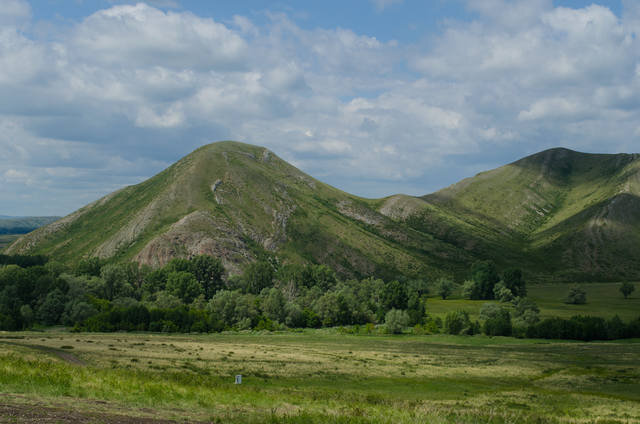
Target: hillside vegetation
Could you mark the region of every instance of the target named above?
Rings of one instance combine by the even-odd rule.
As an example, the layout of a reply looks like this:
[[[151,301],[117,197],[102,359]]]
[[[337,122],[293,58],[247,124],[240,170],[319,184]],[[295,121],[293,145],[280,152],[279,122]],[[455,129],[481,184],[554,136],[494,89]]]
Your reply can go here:
[[[207,254],[219,257],[231,273],[238,273],[245,265],[270,252],[282,262],[328,264],[344,277],[364,277],[372,275],[383,278],[451,275],[463,280],[471,263],[479,259],[494,259],[501,267],[516,266],[523,268],[529,280],[556,280],[587,279],[610,280],[638,278],[640,207],[639,155],[591,155],[563,149],[549,150],[460,182],[431,195],[416,197],[399,195],[381,199],[364,199],[340,191],[308,176],[264,148],[233,142],[221,142],[204,146],[157,175],[138,185],[126,187],[18,240],[7,249],[7,253],[46,254],[67,264],[95,256],[121,262],[132,260],[158,267],[175,258]]]

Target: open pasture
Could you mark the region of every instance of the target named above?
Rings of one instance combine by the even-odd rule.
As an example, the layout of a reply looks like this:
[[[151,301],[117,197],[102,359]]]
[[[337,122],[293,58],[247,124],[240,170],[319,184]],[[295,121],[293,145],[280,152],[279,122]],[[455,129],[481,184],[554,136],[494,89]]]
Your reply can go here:
[[[640,314],[640,283],[635,283],[636,289],[626,300],[619,290],[621,283],[581,283],[580,286],[586,291],[587,303],[582,305],[573,305],[565,304],[564,301],[572,284],[531,284],[527,286],[528,296],[539,306],[541,318],[556,317],[569,318],[576,315],[588,315],[609,318],[618,315],[622,320],[627,321],[637,318]],[[476,319],[483,304],[494,301],[461,299],[457,297],[445,300],[432,296],[428,301],[426,307],[429,314],[443,318],[448,312],[458,310],[466,310],[470,315],[472,319]]]
[[[122,422],[127,417],[145,417],[153,422],[162,419],[213,422],[232,422],[449,423],[640,423],[640,341],[577,343],[501,338],[445,336],[357,336],[336,334],[335,330],[312,330],[299,333],[262,333],[195,335],[66,333],[58,332],[0,333],[0,409],[51,411],[68,411],[86,418],[91,422]],[[243,385],[233,385],[235,374],[243,374]],[[57,422],[78,422],[78,415],[73,420]]]

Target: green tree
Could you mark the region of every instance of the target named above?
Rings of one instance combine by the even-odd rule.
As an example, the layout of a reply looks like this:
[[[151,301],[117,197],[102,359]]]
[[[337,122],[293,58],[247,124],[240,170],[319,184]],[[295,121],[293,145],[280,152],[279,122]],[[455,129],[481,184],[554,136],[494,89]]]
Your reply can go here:
[[[586,304],[586,294],[585,290],[580,287],[580,286],[576,284],[571,287],[569,293],[565,299],[564,303],[571,304]]]
[[[161,290],[154,294],[155,299],[150,306],[162,309],[174,309],[184,305],[181,299],[165,290]]]
[[[303,309],[296,303],[292,302],[288,302],[285,306],[285,313],[286,317],[285,320],[285,324],[289,327],[294,328],[298,328],[303,327],[307,325],[307,320]]]
[[[396,280],[385,284],[383,295],[383,307],[385,311],[392,309],[398,309],[403,310],[407,308],[407,304],[408,300],[407,292],[404,284]]]
[[[271,264],[266,261],[257,261],[247,266],[243,274],[246,293],[259,294],[264,288],[273,287],[274,270]]]
[[[133,293],[133,287],[127,282],[127,273],[124,265],[117,264],[109,264],[102,267],[101,272],[101,277],[104,282],[104,297],[108,300],[112,300],[117,297],[124,296],[131,296]]]
[[[147,294],[153,294],[166,288],[166,284],[168,276],[167,270],[163,268],[154,270],[147,274],[143,283],[143,291]]]
[[[58,289],[56,289],[49,293],[38,308],[36,314],[38,321],[39,321],[46,325],[53,325],[58,323],[65,308],[65,295]]]
[[[473,326],[470,320],[468,313],[465,311],[451,311],[445,316],[444,329],[447,334],[452,334],[456,335],[461,334],[466,334],[473,333]]]
[[[425,308],[426,294],[424,298],[419,295],[418,292],[413,292],[409,297],[408,303],[407,312],[410,318],[410,325],[422,324],[425,318],[426,314],[426,306]]]
[[[402,333],[403,329],[407,327],[409,323],[410,318],[407,312],[403,310],[392,309],[386,313],[385,318],[385,329],[387,333],[393,334],[397,334]]]
[[[623,295],[625,299],[633,292],[635,291],[635,287],[632,283],[626,282],[624,282],[620,287],[620,291]]]
[[[250,294],[244,294],[239,291],[220,290],[214,296],[207,305],[207,309],[221,320],[227,327],[246,328],[257,322],[258,312],[255,305],[255,296]]]
[[[202,293],[202,288],[196,279],[191,273],[183,271],[178,272],[171,272],[168,276],[166,287],[167,292],[177,297],[187,304],[191,303],[194,299]]]
[[[500,280],[495,263],[492,261],[479,261],[472,264],[471,273],[472,279],[478,286],[477,293],[474,293],[478,296],[477,299],[485,299],[489,300],[494,298],[494,294],[493,291],[494,287]]]
[[[480,294],[479,285],[473,280],[465,280],[462,285],[462,296],[467,299],[480,299]]]
[[[219,290],[224,288],[223,276],[225,272],[223,265],[219,259],[208,255],[199,255],[192,259],[192,270],[195,277],[202,287],[205,299],[208,300]]]
[[[490,336],[510,336],[512,333],[512,326],[510,313],[507,309],[495,304],[484,304],[480,311],[480,317],[485,320],[483,326],[483,332]]]
[[[33,324],[35,319],[35,315],[31,307],[30,306],[25,304],[20,307],[20,315],[22,319],[23,325],[26,328],[30,328]]]
[[[455,287],[454,283],[449,279],[443,277],[438,280],[436,284],[436,293],[441,296],[443,300],[448,298],[452,293]]]
[[[192,264],[189,260],[182,258],[172,258],[163,268],[167,271],[167,274],[173,272],[192,272]]]
[[[527,294],[526,285],[524,280],[523,275],[521,270],[517,268],[509,268],[503,272],[502,280],[505,287],[509,289],[512,293],[514,297],[525,297]]]
[[[79,300],[69,301],[65,307],[65,312],[63,313],[62,320],[65,325],[72,325],[83,321],[93,316],[98,314],[97,309],[89,303]]]
[[[514,295],[511,289],[508,288],[503,281],[499,281],[494,287],[494,298],[502,302],[510,302],[514,300]]]
[[[526,297],[520,297],[515,304],[514,317],[523,321],[527,325],[533,325],[539,321],[539,316],[540,310],[536,303],[530,299]]]
[[[261,306],[264,316],[273,321],[284,322],[285,314],[285,300],[281,291],[275,288],[264,289],[261,295],[262,301]]]
[[[86,275],[98,277],[100,274],[102,265],[102,261],[96,257],[90,257],[92,258],[81,259],[78,263],[75,270],[76,275]]]

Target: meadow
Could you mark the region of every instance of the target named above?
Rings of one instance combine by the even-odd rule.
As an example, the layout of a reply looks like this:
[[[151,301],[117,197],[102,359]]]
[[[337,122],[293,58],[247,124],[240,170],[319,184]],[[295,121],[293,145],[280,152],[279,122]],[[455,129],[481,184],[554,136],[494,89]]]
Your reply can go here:
[[[640,314],[640,284],[636,283],[636,290],[626,300],[619,291],[620,283],[581,283],[580,287],[586,291],[587,303],[582,305],[565,304],[564,301],[572,284],[555,284],[527,284],[528,297],[534,301],[540,309],[540,318],[554,317],[569,318],[576,315],[588,315],[609,318],[618,315],[622,320],[627,321],[637,318]],[[472,319],[477,319],[482,305],[486,303],[498,303],[494,301],[461,299],[457,292],[454,297],[446,300],[436,297],[430,297],[427,302],[426,309],[429,314],[443,318],[449,312],[453,310],[464,310],[468,311]]]
[[[333,329],[273,333],[259,332],[183,335],[116,333],[111,334],[75,333],[60,331],[0,333],[0,411],[9,411],[0,422],[34,422],[19,417],[34,413],[41,421],[54,417],[50,422],[130,422],[132,416],[150,423],[165,419],[190,422],[287,423],[300,422],[373,423],[640,423],[640,340],[582,343],[477,336],[347,335]],[[234,375],[243,374],[242,385],[234,385]],[[64,410],[78,414],[66,421]]]

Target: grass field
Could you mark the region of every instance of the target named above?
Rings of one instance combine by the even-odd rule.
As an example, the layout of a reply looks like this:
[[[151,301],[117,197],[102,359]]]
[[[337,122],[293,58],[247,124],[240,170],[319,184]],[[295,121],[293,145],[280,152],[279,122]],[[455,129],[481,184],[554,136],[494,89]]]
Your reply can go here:
[[[0,234],[0,252],[12,242],[21,236],[23,234]]]
[[[312,330],[300,333],[263,333],[196,335],[128,334],[77,334],[62,332],[0,333],[0,409],[38,415],[43,422],[46,415],[58,413],[56,422],[77,422],[79,417],[65,421],[63,411],[73,411],[83,417],[102,417],[89,422],[128,422],[123,416],[194,421],[217,422],[456,423],[640,423],[640,340],[599,343],[576,343],[500,338],[449,336],[368,336],[339,335],[333,330]],[[233,385],[235,374],[243,374],[243,385]],[[19,418],[5,421],[0,422],[28,422]]]
[[[589,315],[609,318],[618,315],[625,321],[637,318],[640,314],[640,283],[636,283],[636,290],[625,300],[619,290],[620,283],[583,283],[579,285],[585,290],[587,297],[587,303],[583,305],[565,305],[564,300],[569,292],[570,284],[555,284],[532,284],[527,286],[529,296],[539,307],[542,318],[555,316],[566,318],[576,315]],[[444,317],[448,311],[463,310],[468,311],[472,319],[476,319],[481,308],[487,301],[476,301],[456,298],[445,300],[436,297],[428,298],[427,310],[431,315]]]

